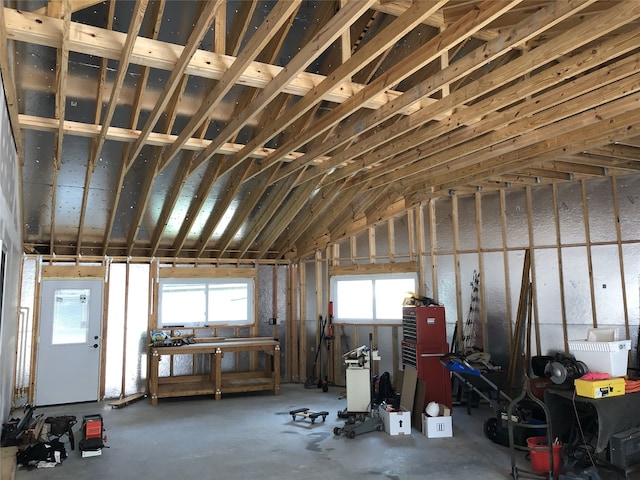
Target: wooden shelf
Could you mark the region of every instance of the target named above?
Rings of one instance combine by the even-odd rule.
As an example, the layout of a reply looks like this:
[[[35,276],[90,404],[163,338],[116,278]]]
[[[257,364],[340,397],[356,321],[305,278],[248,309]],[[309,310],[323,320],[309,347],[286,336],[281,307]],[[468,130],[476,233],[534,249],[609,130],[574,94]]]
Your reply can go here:
[[[156,394],[157,398],[167,398],[184,396],[203,395],[215,395],[215,382],[178,382],[176,383],[167,383],[159,384]]]

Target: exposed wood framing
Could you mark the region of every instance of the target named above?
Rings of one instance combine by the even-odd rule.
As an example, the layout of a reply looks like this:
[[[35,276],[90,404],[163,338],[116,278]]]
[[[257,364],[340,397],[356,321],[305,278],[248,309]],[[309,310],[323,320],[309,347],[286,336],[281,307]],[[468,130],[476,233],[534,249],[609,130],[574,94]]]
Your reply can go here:
[[[627,290],[622,243],[622,236],[620,228],[620,211],[618,193],[618,186],[616,176],[611,177],[611,183],[613,206],[615,220],[616,240],[620,273],[620,278],[622,290],[622,302],[624,315],[625,331],[625,338],[631,338],[631,334],[629,326],[629,319]]]
[[[539,312],[537,307],[538,303],[536,273],[536,258],[534,246],[534,238],[532,221],[533,213],[531,194],[531,189],[527,186],[525,189],[525,197],[527,220],[528,246],[531,250],[531,255],[530,259],[531,265],[531,286],[530,299],[531,305],[537,306],[528,314],[532,317],[535,339],[536,355],[541,355],[542,353],[541,349],[540,334]],[[527,347],[530,349],[532,345],[528,344]]]
[[[558,268],[560,294],[561,316],[564,344],[564,349],[565,353],[569,353],[568,342],[567,315],[566,311],[567,307],[565,297],[564,274],[564,268],[563,255],[561,245],[561,234],[559,212],[559,207],[557,187],[554,184],[552,187],[553,207],[555,230],[555,234]]]

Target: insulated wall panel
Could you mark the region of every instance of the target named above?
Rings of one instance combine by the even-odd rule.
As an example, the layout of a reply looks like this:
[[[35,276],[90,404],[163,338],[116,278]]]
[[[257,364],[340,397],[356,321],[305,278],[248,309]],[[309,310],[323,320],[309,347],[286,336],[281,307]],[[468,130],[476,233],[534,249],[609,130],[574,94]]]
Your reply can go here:
[[[482,231],[481,242],[483,248],[502,248],[501,204],[498,192],[490,192],[492,193],[483,194],[481,198]]]
[[[535,269],[535,288],[537,301],[535,305],[540,335],[540,354],[564,350],[562,304],[558,263],[558,254],[557,249],[540,249],[533,252],[533,265]],[[532,342],[532,352],[536,352],[536,343]]]
[[[624,314],[622,291],[622,283],[620,271],[620,264],[618,260],[618,250],[617,245],[596,245],[591,247],[591,251],[593,270],[594,291],[596,310],[596,317],[598,326],[624,326],[625,321]]]
[[[387,263],[389,257],[390,251],[389,238],[389,228],[387,222],[383,222],[375,227],[375,252],[376,258],[380,260],[380,263]]]
[[[591,242],[616,242],[616,219],[614,211],[612,193],[611,178],[606,177],[602,179],[595,179],[586,183],[585,186],[587,198],[589,229],[589,237]]]
[[[506,230],[507,243],[507,247],[511,248],[520,247],[529,247],[529,236],[526,197],[524,188],[515,190],[507,190],[505,194]]]
[[[572,182],[573,183],[560,184],[557,189],[558,193],[558,212],[561,241],[562,244],[584,243],[586,240],[581,189],[580,183]]]
[[[592,326],[592,314],[588,265],[587,258],[588,253],[586,247],[566,247],[561,250],[562,256],[565,300],[567,319],[567,325],[577,325]]]
[[[445,197],[437,201],[435,205],[436,215],[435,224],[436,232],[436,248],[438,252],[449,252],[453,251],[453,236],[452,207],[450,198]]]
[[[623,241],[632,240],[638,240],[639,235],[640,215],[640,175],[622,177],[617,179],[618,198],[621,235]]]
[[[532,204],[531,219],[534,246],[552,245],[556,244],[555,217],[553,202],[553,188],[549,185],[541,186],[531,189],[531,200]]]
[[[463,251],[474,250],[478,249],[478,238],[476,224],[475,196],[467,196],[458,198],[458,249]]]
[[[409,257],[412,252],[410,251],[409,230],[409,225],[407,215],[403,215],[398,217],[397,217],[392,220],[394,228],[394,255],[396,259],[403,257]],[[415,239],[413,239],[414,243],[415,245]],[[408,261],[408,258],[407,259],[403,261]]]

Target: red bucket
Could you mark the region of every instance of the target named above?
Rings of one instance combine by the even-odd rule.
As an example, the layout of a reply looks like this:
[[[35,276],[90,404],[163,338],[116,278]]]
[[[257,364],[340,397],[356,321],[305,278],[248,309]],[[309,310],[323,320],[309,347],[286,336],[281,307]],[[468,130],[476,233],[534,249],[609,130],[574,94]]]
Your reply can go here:
[[[531,437],[527,439],[527,446],[529,450],[532,470],[537,473],[544,473],[550,471],[550,456],[549,447],[547,441],[547,437],[538,436],[536,437]],[[553,474],[556,478],[560,473],[562,444],[553,444]]]

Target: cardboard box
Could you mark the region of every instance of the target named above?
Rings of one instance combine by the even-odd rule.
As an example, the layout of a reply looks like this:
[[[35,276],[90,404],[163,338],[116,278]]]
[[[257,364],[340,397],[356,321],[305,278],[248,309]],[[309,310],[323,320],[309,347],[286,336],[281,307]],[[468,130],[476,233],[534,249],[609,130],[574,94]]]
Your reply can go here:
[[[423,433],[429,438],[444,438],[453,436],[452,425],[452,416],[443,416],[431,417],[423,413],[422,415]]]
[[[386,408],[381,408],[381,415],[383,419],[385,432],[391,435],[410,435],[412,430],[411,423],[411,412],[404,410],[389,412]]]
[[[576,393],[581,396],[591,398],[602,398],[611,396],[624,395],[626,382],[624,378],[608,378],[610,379],[591,381],[587,380],[577,379],[574,382]]]

